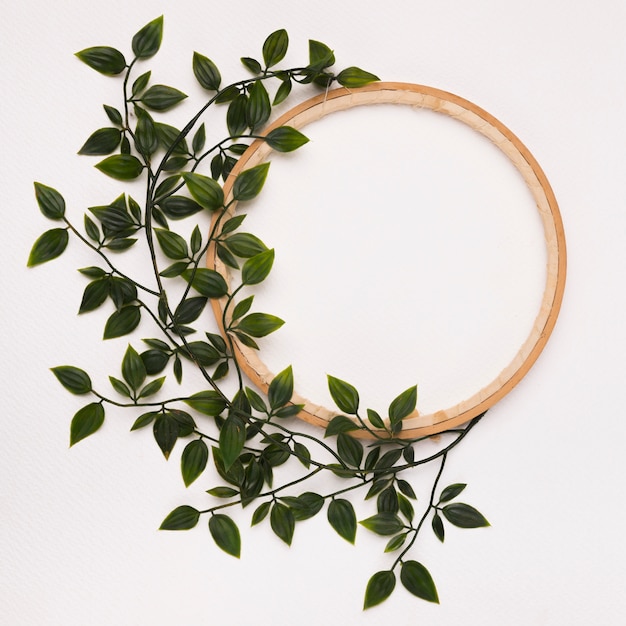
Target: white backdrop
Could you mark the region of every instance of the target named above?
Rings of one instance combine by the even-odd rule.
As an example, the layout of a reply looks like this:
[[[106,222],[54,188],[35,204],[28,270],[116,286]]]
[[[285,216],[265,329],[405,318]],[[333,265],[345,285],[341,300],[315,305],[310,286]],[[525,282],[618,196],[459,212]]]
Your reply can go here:
[[[626,542],[623,536],[626,420],[622,414],[623,354],[626,347],[624,275],[626,128],[623,122],[626,8],[617,0],[595,2],[552,0],[505,3],[496,0],[380,3],[369,0],[299,4],[278,0],[224,4],[192,0],[89,3],[68,0],[55,4],[28,0],[7,9],[2,23],[1,108],[4,228],[0,229],[3,287],[2,379],[0,465],[1,474],[0,595],[4,624],[89,625],[300,623],[494,624],[621,625],[626,617]],[[117,370],[126,339],[100,343],[103,315],[75,316],[85,282],[75,270],[94,261],[76,244],[59,260],[30,271],[24,266],[31,244],[49,225],[35,206],[33,179],[62,190],[74,215],[119,193],[122,187],[92,170],[89,159],[74,154],[92,130],[106,123],[100,104],[116,104],[117,85],[78,62],[72,53],[93,45],[111,45],[126,51],[135,30],[162,13],[166,16],[163,49],[151,64],[154,79],[197,96],[189,67],[194,49],[214,59],[227,78],[239,79],[238,57],[258,54],[265,35],[284,26],[293,42],[288,61],[303,58],[309,37],[333,46],[340,66],[359,65],[388,80],[422,83],[457,93],[488,110],[520,137],[544,168],[561,206],[568,244],[568,282],[561,316],[548,347],[524,381],[492,411],[449,459],[445,482],[467,482],[466,499],[481,510],[493,524],[489,529],[449,532],[444,546],[425,534],[417,550],[437,582],[442,605],[427,605],[399,588],[385,604],[362,614],[362,595],[368,577],[387,563],[380,542],[360,532],[354,548],[336,536],[322,515],[298,527],[290,550],[264,528],[248,528],[249,513],[237,514],[245,544],[240,562],[219,551],[204,528],[181,534],[155,531],[166,513],[179,504],[205,504],[210,478],[185,492],[178,469],[179,449],[166,464],[148,433],[131,433],[125,415],[111,416],[99,433],[68,451],[69,419],[84,402],[62,390],[48,369],[61,363],[86,367],[99,382]],[[332,250],[318,254],[309,281],[333,272]],[[393,395],[416,381],[403,379],[405,355],[395,355]],[[378,346],[369,357],[368,369],[385,368],[390,357]],[[435,218],[426,212],[406,219],[411,228],[431,227]],[[364,336],[373,335],[370,318],[356,312],[352,321]],[[184,103],[171,119],[177,124],[198,104]],[[385,196],[385,178],[371,180],[375,197]],[[338,187],[337,207],[351,203],[351,193]],[[467,241],[480,235],[480,223],[466,226]],[[361,375],[355,371],[330,372],[344,378]],[[307,324],[292,310],[288,322]],[[268,213],[267,233],[279,226]]]

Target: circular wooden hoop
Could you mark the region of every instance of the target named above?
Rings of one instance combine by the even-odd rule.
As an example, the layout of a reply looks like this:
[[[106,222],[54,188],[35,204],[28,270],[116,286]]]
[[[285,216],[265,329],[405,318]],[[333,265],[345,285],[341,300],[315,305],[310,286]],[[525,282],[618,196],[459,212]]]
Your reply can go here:
[[[546,176],[530,152],[514,134],[498,120],[475,104],[450,93],[422,85],[402,83],[374,83],[359,89],[337,89],[310,99],[284,114],[267,128],[266,133],[285,124],[299,129],[331,113],[362,105],[379,104],[399,104],[428,109],[448,115],[463,122],[492,141],[507,157],[519,171],[531,192],[542,220],[547,250],[547,278],[541,306],[530,334],[514,358],[495,379],[469,398],[451,407],[423,415],[417,413],[405,419],[401,437],[412,438],[436,434],[463,424],[487,410],[508,393],[527,373],[545,346],[556,322],[563,296],[566,272],[566,250],[564,229],[557,202]],[[274,375],[260,359],[258,352],[245,346],[233,336],[236,358],[242,370],[259,389],[266,391]],[[266,142],[257,139],[241,157],[225,183],[224,190],[227,203],[231,201],[234,180],[241,171],[264,162],[272,151]],[[337,413],[294,394],[293,402],[305,405],[299,417],[312,424],[325,427]],[[229,282],[229,272],[217,256],[212,245],[207,254],[207,267],[218,270]],[[222,316],[225,299],[212,301],[213,310],[220,329],[223,334]],[[234,213],[236,206],[235,202],[229,206],[229,213]],[[221,231],[218,223],[216,235]],[[216,225],[216,215],[211,228]]]

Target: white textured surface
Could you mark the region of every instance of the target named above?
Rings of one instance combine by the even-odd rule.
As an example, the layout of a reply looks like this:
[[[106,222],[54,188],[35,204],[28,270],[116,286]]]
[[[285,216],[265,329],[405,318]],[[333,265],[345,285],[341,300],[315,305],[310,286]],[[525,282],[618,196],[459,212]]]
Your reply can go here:
[[[624,195],[626,129],[623,122],[626,9],[617,1],[596,3],[533,0],[518,4],[490,0],[425,3],[360,1],[295,3],[282,0],[215,5],[197,0],[90,3],[67,0],[59,5],[27,0],[5,11],[0,39],[2,49],[0,119],[3,142],[2,246],[3,306],[0,472],[0,546],[3,556],[0,584],[3,623],[14,625],[89,626],[190,624],[379,623],[450,625],[622,625],[626,613],[623,479],[626,469],[623,451],[626,423],[621,413],[626,333],[623,321],[626,217]],[[185,493],[174,456],[167,465],[147,433],[128,433],[128,416],[112,414],[98,435],[67,451],[69,418],[83,403],[61,389],[47,369],[62,362],[85,367],[101,385],[114,373],[126,340],[101,343],[102,315],[75,317],[84,282],[74,269],[94,262],[78,245],[52,265],[27,271],[25,262],[31,243],[49,225],[37,211],[31,187],[35,179],[62,190],[74,214],[117,195],[124,186],[105,179],[74,153],[93,129],[106,123],[100,104],[116,102],[117,85],[78,63],[71,53],[92,45],[113,45],[127,51],[132,33],[161,12],[166,18],[164,47],[153,64],[153,79],[196,95],[189,67],[193,49],[214,58],[227,79],[239,78],[238,57],[257,54],[266,34],[283,26],[289,31],[293,48],[287,60],[296,63],[306,52],[306,40],[313,37],[334,47],[339,65],[360,65],[388,80],[424,83],[460,94],[491,112],[523,140],[545,170],[562,208],[569,248],[568,283],[561,318],[544,354],[521,385],[495,408],[450,459],[445,480],[469,482],[466,499],[482,510],[493,524],[490,530],[450,532],[443,547],[425,534],[415,556],[429,567],[438,584],[442,606],[428,606],[399,589],[385,605],[363,614],[359,607],[368,575],[386,565],[381,543],[360,532],[355,548],[333,535],[322,516],[299,526],[290,551],[269,536],[268,528],[247,529],[248,511],[239,516],[245,543],[241,563],[218,552],[203,527],[188,533],[158,533],[154,530],[167,512],[180,503],[204,505],[209,479]],[[196,106],[188,101],[171,118],[179,124]]]

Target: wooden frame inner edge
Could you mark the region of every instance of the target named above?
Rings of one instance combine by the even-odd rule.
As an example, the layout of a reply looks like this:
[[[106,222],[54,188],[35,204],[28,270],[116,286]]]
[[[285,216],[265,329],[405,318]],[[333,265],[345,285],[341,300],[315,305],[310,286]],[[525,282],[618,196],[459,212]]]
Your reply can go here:
[[[395,83],[375,83],[359,89],[337,89],[305,101],[280,117],[265,130],[266,134],[275,128],[285,125],[300,128],[331,113],[361,105],[382,103],[407,105],[443,113],[461,121],[488,138],[505,154],[521,174],[532,194],[543,223],[547,252],[547,277],[541,306],[530,334],[514,358],[495,379],[469,398],[451,407],[423,415],[416,415],[405,419],[401,437],[412,438],[436,434],[463,424],[490,408],[516,386],[530,369],[545,346],[556,322],[564,293],[566,270],[566,250],[564,229],[556,198],[542,169],[525,145],[501,122],[476,105],[456,95],[430,87],[416,84]],[[258,352],[245,346],[233,337],[237,360],[242,370],[258,388],[266,391],[274,375],[260,359]],[[272,150],[266,142],[257,139],[241,157],[223,186],[227,204],[231,200],[234,180],[241,171],[266,161]],[[323,427],[338,413],[295,395],[292,402],[306,404],[299,417],[312,424]],[[207,252],[207,266],[220,272],[229,283],[229,271],[218,258],[213,244]],[[216,320],[223,334],[222,315],[225,299],[211,301]],[[233,202],[228,213],[234,213],[236,206]]]

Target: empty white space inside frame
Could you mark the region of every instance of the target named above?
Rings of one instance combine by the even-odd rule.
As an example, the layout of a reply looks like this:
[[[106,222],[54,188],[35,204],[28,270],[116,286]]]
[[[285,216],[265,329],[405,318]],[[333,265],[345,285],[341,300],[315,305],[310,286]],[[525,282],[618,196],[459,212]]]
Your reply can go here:
[[[256,201],[237,207],[248,215],[242,231],[254,232],[277,254],[270,279],[255,289],[255,310],[276,314],[287,322],[280,330],[261,341],[260,358],[274,374],[292,364],[298,394],[314,403],[335,410],[327,388],[326,373],[348,381],[359,389],[362,405],[385,413],[390,401],[405,388],[418,384],[418,411],[423,414],[445,409],[469,398],[492,381],[510,364],[531,332],[541,304],[546,282],[547,253],[542,222],[533,198],[515,165],[488,139],[458,120],[434,111],[398,104],[381,104],[356,107],[331,114],[301,129],[311,141],[293,154],[272,154],[270,173],[263,191]]]

